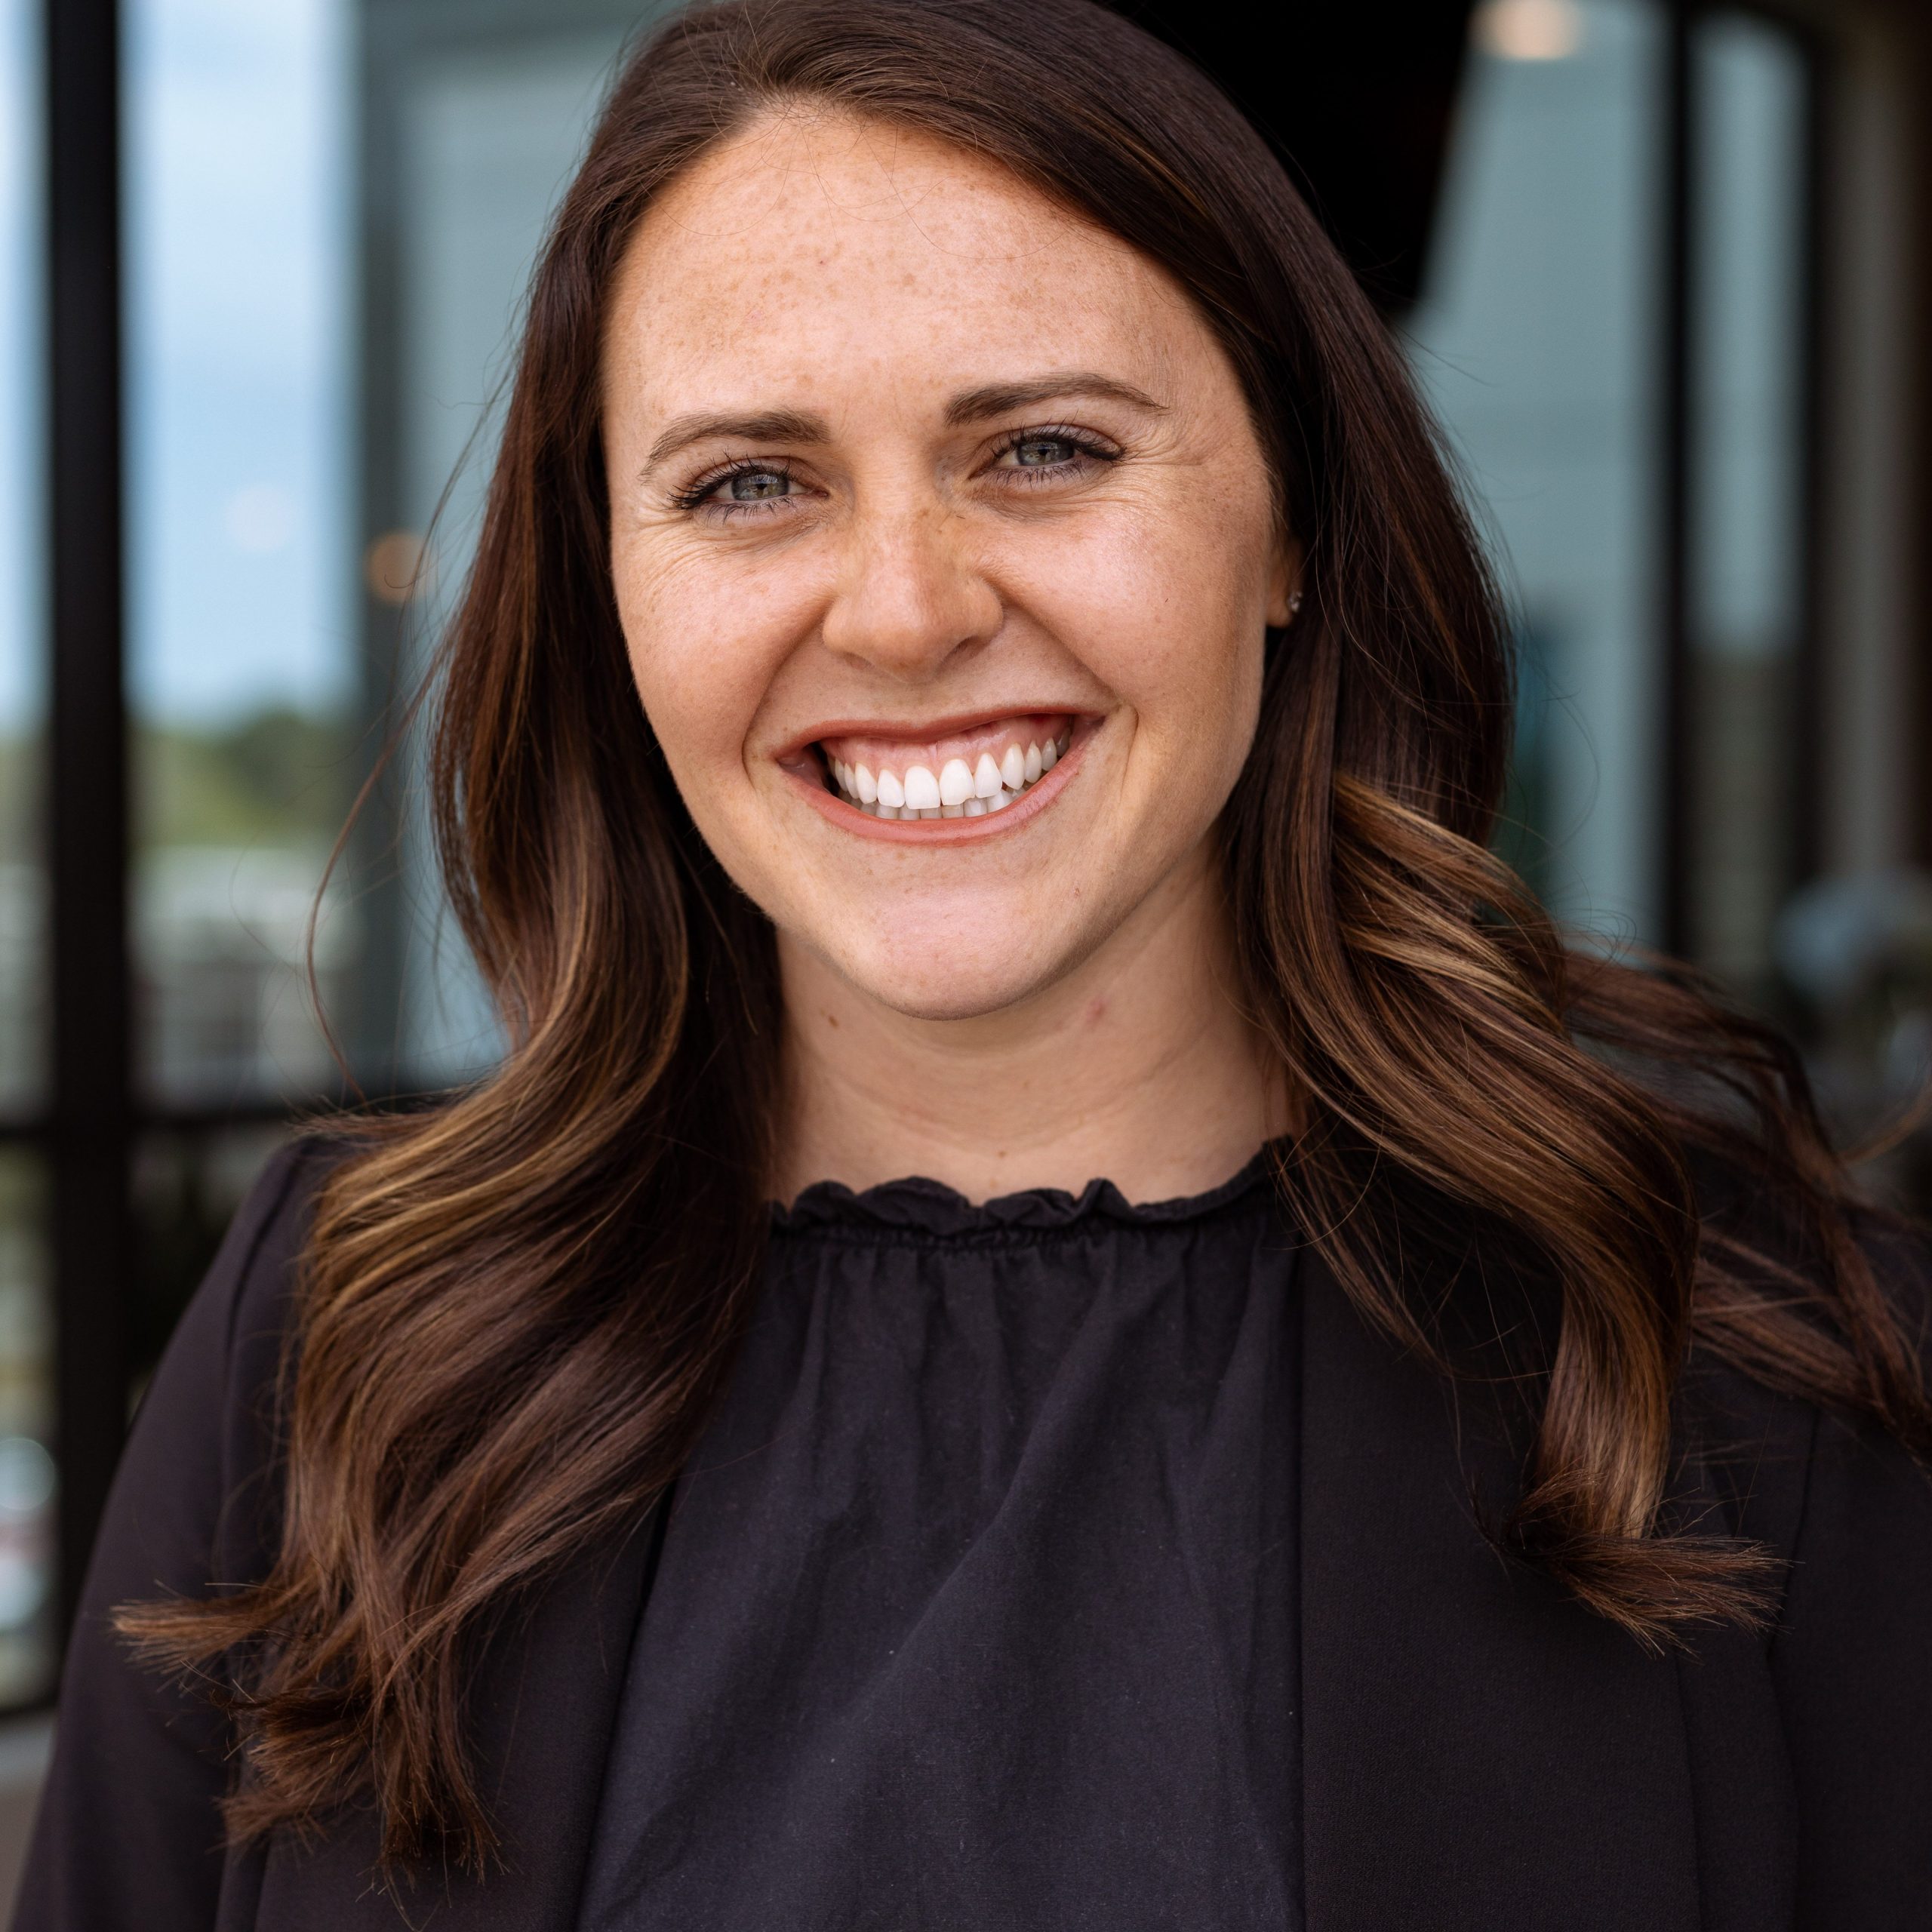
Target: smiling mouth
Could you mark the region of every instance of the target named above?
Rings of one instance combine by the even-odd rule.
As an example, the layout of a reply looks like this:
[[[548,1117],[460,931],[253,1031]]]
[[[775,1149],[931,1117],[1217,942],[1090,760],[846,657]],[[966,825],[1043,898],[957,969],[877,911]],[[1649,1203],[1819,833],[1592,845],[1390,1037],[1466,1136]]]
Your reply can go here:
[[[1051,771],[1070,746],[1075,721],[1069,713],[1022,714],[927,740],[860,734],[832,735],[817,743],[827,789],[860,812],[882,820],[936,820],[982,817],[1011,807]]]

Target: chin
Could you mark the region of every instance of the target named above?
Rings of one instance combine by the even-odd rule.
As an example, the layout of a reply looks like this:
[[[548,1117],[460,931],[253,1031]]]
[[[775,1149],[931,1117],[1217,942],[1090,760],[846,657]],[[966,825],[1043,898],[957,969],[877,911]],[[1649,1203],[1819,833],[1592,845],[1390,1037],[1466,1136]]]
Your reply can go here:
[[[938,962],[929,954],[904,961],[904,971],[894,970],[898,963],[891,955],[839,960],[840,969],[861,991],[890,1010],[909,1018],[937,1021],[956,1021],[983,1017],[1020,1005],[1058,977],[1060,962],[1036,959],[1017,960],[1011,957],[956,957]]]

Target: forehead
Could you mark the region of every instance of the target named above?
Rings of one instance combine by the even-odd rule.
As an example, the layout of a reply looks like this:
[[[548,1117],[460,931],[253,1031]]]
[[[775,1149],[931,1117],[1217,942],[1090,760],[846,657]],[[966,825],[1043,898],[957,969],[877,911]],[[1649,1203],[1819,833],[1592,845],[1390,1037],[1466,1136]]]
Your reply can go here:
[[[889,384],[891,393],[951,391],[1049,366],[1096,367],[1144,387],[1166,386],[1177,361],[1219,360],[1217,346],[1180,286],[1154,263],[992,162],[921,134],[846,115],[798,111],[773,113],[706,156],[653,204],[629,243],[614,292],[607,340],[607,375],[648,407],[715,406],[723,390],[764,404],[774,384],[803,395]]]

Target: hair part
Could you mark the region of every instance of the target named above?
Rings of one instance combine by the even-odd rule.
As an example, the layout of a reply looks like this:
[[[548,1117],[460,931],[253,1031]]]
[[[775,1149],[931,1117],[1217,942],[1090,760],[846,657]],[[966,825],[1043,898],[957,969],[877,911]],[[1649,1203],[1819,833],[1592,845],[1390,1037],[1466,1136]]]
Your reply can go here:
[[[380,1805],[386,1858],[486,1860],[495,1841],[466,1744],[463,1687],[479,1645],[509,1609],[565,1562],[634,1524],[688,1455],[721,1385],[758,1275],[782,1015],[771,932],[705,850],[679,800],[632,686],[611,583],[599,420],[600,331],[625,245],[652,199],[702,156],[777,106],[811,103],[911,127],[993,160],[1158,262],[1190,295],[1232,358],[1305,560],[1300,620],[1269,646],[1258,737],[1223,825],[1228,888],[1247,994],[1266,1037],[1306,1101],[1306,1130],[1278,1152],[1281,1196],[1358,1306],[1395,1341],[1453,1361],[1432,1285],[1473,1253],[1508,1258],[1561,1312],[1536,1374],[1523,1497],[1495,1535],[1644,1643],[1672,1642],[1700,1620],[1761,1617],[1777,1572],[1767,1552],[1670,1522],[1673,1398],[1694,1343],[1769,1386],[1875,1420],[1923,1453],[1932,1426],[1921,1368],[1857,1238],[1852,1195],[1789,1049],[1687,977],[1570,950],[1524,887],[1487,850],[1511,739],[1509,639],[1502,603],[1409,374],[1374,310],[1261,139],[1201,72],[1121,17],[1079,0],[724,0],[670,21],[623,72],[542,255],[473,571],[441,651],[432,777],[436,836],[454,903],[509,1030],[501,1069],[431,1113],[362,1122],[318,1196],[286,1377],[287,1466],[280,1552],[262,1581],[206,1600],[130,1607],[121,1625],[153,1658],[182,1667],[223,1656],[246,1756],[228,1817],[237,1835],[312,1823],[358,1795]],[[1706,1159],[1780,1208],[1776,1238],[1701,1220],[1691,1165]],[[1718,1097],[1693,1103],[1641,1066],[1692,1072]]]

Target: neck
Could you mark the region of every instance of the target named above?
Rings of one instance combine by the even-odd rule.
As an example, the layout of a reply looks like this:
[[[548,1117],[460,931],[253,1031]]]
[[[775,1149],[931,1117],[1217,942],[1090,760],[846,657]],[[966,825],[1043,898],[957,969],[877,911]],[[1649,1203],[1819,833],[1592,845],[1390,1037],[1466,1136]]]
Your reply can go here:
[[[1205,851],[1168,881],[1088,961],[1017,1005],[966,1019],[919,1019],[890,1010],[781,934],[779,949],[786,1011],[786,1100],[774,1181],[778,1197],[788,1201],[811,1182],[833,1179],[857,1189],[915,1174],[939,1180],[976,1201],[1023,1189],[1051,1186],[1075,1192],[1103,1177],[1136,1201],[1174,1198],[1205,1191],[1229,1177],[1288,1123],[1283,1085],[1237,1002],[1232,945],[1214,865]]]

